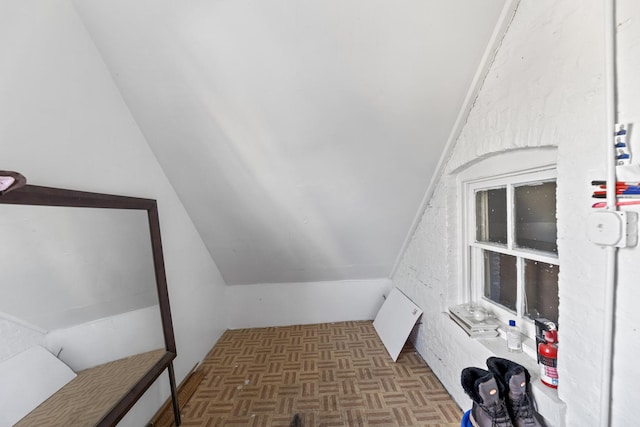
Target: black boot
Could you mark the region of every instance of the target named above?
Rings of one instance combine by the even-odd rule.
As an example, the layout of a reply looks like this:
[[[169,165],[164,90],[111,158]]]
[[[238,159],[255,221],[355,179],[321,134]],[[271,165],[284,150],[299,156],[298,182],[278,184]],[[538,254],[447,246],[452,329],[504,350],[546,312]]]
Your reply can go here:
[[[290,423],[290,426],[288,427],[303,427],[302,420],[299,414],[297,412],[293,417]]]
[[[490,357],[486,362],[489,369],[507,391],[506,398],[507,406],[514,425],[517,427],[545,427],[538,414],[535,411],[530,390],[530,375],[526,368],[516,363],[506,359],[495,357]]]
[[[508,413],[504,398],[504,389],[491,372],[478,368],[471,367],[463,369],[461,376],[461,381],[464,391],[470,396],[473,401],[473,405],[470,416],[471,423],[476,427],[514,427]]]

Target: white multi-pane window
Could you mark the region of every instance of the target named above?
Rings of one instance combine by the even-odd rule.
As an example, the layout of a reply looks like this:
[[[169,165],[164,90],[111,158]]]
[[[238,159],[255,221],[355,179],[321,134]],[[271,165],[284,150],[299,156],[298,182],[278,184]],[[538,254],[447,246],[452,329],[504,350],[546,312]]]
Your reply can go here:
[[[513,318],[527,336],[534,337],[534,318],[546,318],[558,324],[558,285],[559,263],[557,245],[556,198],[556,176],[554,167],[547,166],[466,181],[464,187],[467,199],[465,204],[466,226],[466,268],[470,289],[469,296],[472,302],[490,310],[505,324]]]

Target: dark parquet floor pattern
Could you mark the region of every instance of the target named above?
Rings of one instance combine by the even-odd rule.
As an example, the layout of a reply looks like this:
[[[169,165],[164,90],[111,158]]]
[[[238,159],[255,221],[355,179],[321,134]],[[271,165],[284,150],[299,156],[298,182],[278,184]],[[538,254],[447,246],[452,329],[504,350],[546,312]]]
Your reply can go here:
[[[305,427],[384,427],[406,426],[459,427],[462,412],[423,360],[410,345],[406,345],[396,363],[391,359],[375,331],[371,321],[348,322],[232,330],[226,331],[199,367],[204,370],[203,379],[182,412],[182,425],[186,427],[288,427],[293,414],[299,413]]]

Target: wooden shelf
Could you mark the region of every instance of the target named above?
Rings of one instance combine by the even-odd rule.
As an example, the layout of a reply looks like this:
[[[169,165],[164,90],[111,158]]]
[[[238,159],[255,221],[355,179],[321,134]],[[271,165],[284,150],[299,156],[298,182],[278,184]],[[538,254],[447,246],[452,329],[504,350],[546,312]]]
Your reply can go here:
[[[159,349],[110,362],[78,372],[76,377],[16,424],[15,427],[53,426],[92,426],[97,424],[107,412],[117,404],[166,353],[166,349]]]

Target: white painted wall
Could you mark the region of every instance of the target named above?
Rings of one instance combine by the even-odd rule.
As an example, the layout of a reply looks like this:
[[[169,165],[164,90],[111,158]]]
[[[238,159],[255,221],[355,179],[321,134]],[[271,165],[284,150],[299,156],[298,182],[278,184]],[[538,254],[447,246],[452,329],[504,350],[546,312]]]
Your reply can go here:
[[[229,307],[229,324],[232,329],[254,327],[280,326],[354,320],[372,320],[382,305],[392,286],[389,279],[326,282],[287,283],[279,284],[239,285],[227,287],[227,303]]]
[[[563,332],[560,359],[561,387],[558,394],[567,404],[566,425],[594,426],[599,415],[599,379],[601,350],[596,343],[601,331],[604,272],[602,250],[587,242],[582,225],[590,211],[590,180],[603,176],[603,104],[602,3],[595,0],[579,2],[523,1],[421,221],[392,281],[426,311],[416,339],[418,349],[462,407],[470,404],[459,385],[459,373],[464,366],[482,366],[490,351],[469,339],[442,314],[448,305],[459,301],[459,253],[454,172],[479,157],[513,148],[552,145],[558,146],[558,219],[559,223],[561,323]],[[236,327],[346,320],[352,312],[354,318],[370,318],[382,301],[378,292],[388,289],[388,284],[311,283],[302,288],[284,284],[225,288],[219,273],[185,211],[147,145],[75,11],[66,1],[5,0],[0,5],[0,130],[3,168],[22,171],[31,183],[156,198],[159,202],[165,257],[179,355],[176,365],[179,380],[205,354],[228,324]],[[631,406],[639,400],[637,392],[638,315],[634,304],[640,293],[633,279],[638,249],[621,251],[615,367],[613,425],[632,425],[636,419]],[[633,0],[622,0],[620,10],[620,107],[622,120],[638,120],[640,91],[637,75],[640,39],[640,8]],[[141,425],[166,396],[167,388],[154,387],[124,424]],[[15,329],[2,326],[2,336],[22,336]],[[362,302],[358,307],[334,305],[339,301],[357,301]],[[17,346],[40,338],[14,339]],[[233,309],[226,321],[225,306]],[[251,323],[244,314],[252,312]]]
[[[147,213],[143,210],[104,209],[43,206],[0,205],[0,236],[13,244],[0,247],[0,256],[5,266],[0,270],[0,310],[46,330],[60,329],[158,304]],[[34,264],[33,258],[40,260]]]
[[[575,2],[533,1],[523,0],[509,29],[460,136],[446,163],[442,176],[393,278],[394,283],[424,309],[423,323],[414,338],[418,349],[455,399],[464,409],[471,406],[460,385],[460,371],[467,366],[485,366],[485,359],[494,351],[470,339],[444,315],[448,306],[460,302],[463,283],[459,263],[462,251],[459,238],[456,174],[476,159],[511,149],[552,145],[558,148],[558,238],[560,262],[560,346],[559,363],[560,379],[559,398],[566,403],[566,414],[546,412],[554,425],[583,426],[598,425],[600,413],[600,384],[605,265],[604,251],[587,240],[584,227],[592,202],[590,180],[603,178],[605,173],[604,62],[604,2],[596,0]],[[636,278],[638,248],[622,250],[620,254],[612,427],[638,424],[633,407],[640,399],[636,381],[640,378],[637,362],[640,316],[635,308],[640,292]],[[638,122],[640,114],[640,84],[637,79],[640,53],[640,6],[632,0],[621,0],[618,13],[620,40],[619,59],[621,120]],[[638,135],[633,135],[634,147],[638,153]]]
[[[616,333],[614,356],[614,379],[612,397],[614,403],[612,425],[631,425],[638,422],[632,411],[640,401],[640,391],[637,386],[640,376],[640,365],[637,358],[640,353],[640,313],[638,306],[640,291],[637,266],[640,259],[640,248],[619,250],[617,294]],[[618,0],[618,74],[619,78],[618,103],[619,122],[632,123],[634,127],[631,137],[631,148],[634,155],[635,166],[619,172],[619,177],[640,181],[640,115],[640,2],[633,0]]]
[[[75,10],[67,0],[4,0],[0,5],[0,155],[2,168],[20,171],[33,184],[153,198],[158,200],[166,270],[178,352],[175,364],[178,382],[204,356],[227,327],[244,327],[323,322],[373,318],[390,286],[390,280],[371,280],[322,283],[276,284],[251,287],[227,287],[184,208],[149,148]],[[0,358],[6,358],[34,344],[46,344],[54,350],[63,346],[63,358],[76,367],[94,363],[108,351],[113,357],[129,350],[130,339],[118,340],[112,332],[121,319],[114,318],[64,331],[55,331],[48,337],[5,320],[0,320]],[[120,425],[142,426],[168,395],[168,383],[165,375],[134,408]],[[76,335],[95,350],[73,356],[66,354],[74,345],[69,340]],[[108,331],[114,340],[108,344],[93,342],[91,335],[96,327]],[[4,239],[2,245],[12,245]]]
[[[73,0],[76,7],[135,118],[229,284],[249,284],[356,280],[389,276],[452,125],[505,0],[390,1],[386,0],[267,0],[263,1]]]
[[[158,200],[168,284],[178,351],[176,374],[179,380],[204,356],[226,327],[224,283],[191,221],[129,112],[103,62],[74,9],[67,1],[5,0],[0,3],[0,157],[3,168],[20,171],[34,184],[154,198]],[[168,395],[166,374],[161,384],[153,386],[122,425],[143,426]],[[12,244],[3,239],[3,246]]]
[[[164,340],[161,328],[158,327],[161,323],[159,306],[149,307],[70,327],[51,331],[45,335],[44,346],[76,372],[118,359],[164,347]]]
[[[45,332],[40,330],[34,329],[17,322],[4,318],[5,313],[0,313],[0,362],[8,359],[15,355],[36,345],[44,345]]]

